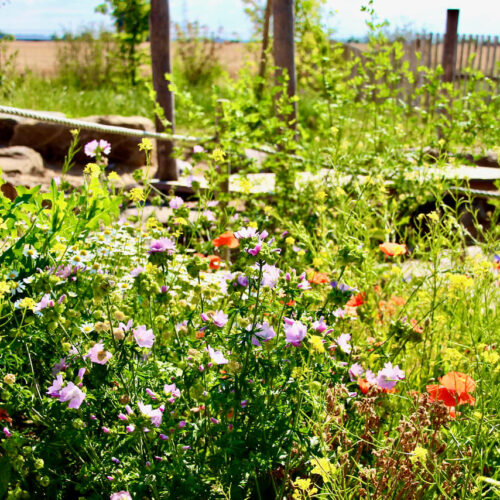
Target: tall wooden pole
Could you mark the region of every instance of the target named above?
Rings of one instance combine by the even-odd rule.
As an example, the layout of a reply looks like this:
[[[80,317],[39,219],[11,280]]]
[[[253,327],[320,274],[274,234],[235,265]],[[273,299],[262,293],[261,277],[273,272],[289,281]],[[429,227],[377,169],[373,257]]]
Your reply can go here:
[[[444,69],[443,78],[443,82],[451,82],[454,80],[457,52],[457,44],[458,38],[457,34],[458,28],[459,9],[448,9],[447,12],[446,31],[444,41],[442,61],[443,71]]]
[[[257,91],[257,96],[260,97],[263,91],[264,87],[264,80],[266,72],[267,61],[269,44],[269,39],[270,23],[272,8],[272,0],[267,0],[264,17],[263,34],[261,52],[259,70],[259,76],[261,79],[258,84]]]
[[[150,21],[150,38],[152,65],[153,83],[158,102],[163,110],[166,119],[171,123],[172,134],[175,130],[174,107],[174,97],[165,78],[166,73],[171,73],[170,41],[170,17],[168,0],[151,0]],[[178,172],[176,162],[172,156],[174,145],[172,141],[157,141],[157,152],[158,168],[156,176],[159,180],[178,180]],[[163,126],[160,119],[156,118],[156,127],[158,131],[163,131]]]
[[[296,71],[295,67],[294,16],[294,0],[273,0],[272,4],[273,24],[273,33],[274,37],[273,44],[273,52],[276,69],[276,77],[278,84],[285,70],[288,74],[288,94],[291,98],[296,95]],[[287,117],[292,127],[296,128],[297,112],[297,103],[294,101],[291,116]]]

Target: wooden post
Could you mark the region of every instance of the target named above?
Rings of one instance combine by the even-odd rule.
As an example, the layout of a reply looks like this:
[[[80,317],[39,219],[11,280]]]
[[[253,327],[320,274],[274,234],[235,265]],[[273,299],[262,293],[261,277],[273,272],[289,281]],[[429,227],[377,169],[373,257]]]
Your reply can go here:
[[[457,52],[457,35],[458,27],[459,9],[448,9],[447,12],[446,31],[444,41],[442,60],[443,72],[443,82],[451,82],[454,80]]]
[[[226,99],[218,99],[216,103],[216,110],[215,119],[216,131],[215,142],[220,144],[223,146],[224,135],[226,127],[225,106],[229,101]],[[229,193],[230,165],[230,158],[226,156],[225,164],[218,166],[219,174],[219,191],[223,193]]]
[[[174,107],[174,97],[165,78],[166,73],[171,73],[170,43],[170,17],[168,0],[151,0],[150,19],[150,39],[153,77],[153,84],[157,96],[157,100],[164,112],[165,117],[170,123],[172,134],[175,130]],[[176,161],[172,156],[174,145],[172,141],[157,141],[157,152],[158,168],[156,176],[159,180],[178,180],[178,175]],[[163,132],[163,126],[160,119],[156,118],[156,127],[158,131]]]
[[[263,34],[259,70],[259,76],[262,80],[258,83],[257,90],[257,95],[259,99],[262,94],[264,87],[264,80],[266,72],[267,59],[268,55],[269,41],[270,21],[272,9],[272,0],[267,0],[263,28]]]
[[[288,94],[291,98],[296,95],[295,47],[294,42],[294,0],[273,0],[272,4],[273,8],[273,33],[274,37],[273,46],[273,52],[276,69],[276,77],[278,84],[285,70],[288,74]],[[292,114],[287,118],[291,127],[296,129],[297,113],[297,103],[294,101]]]

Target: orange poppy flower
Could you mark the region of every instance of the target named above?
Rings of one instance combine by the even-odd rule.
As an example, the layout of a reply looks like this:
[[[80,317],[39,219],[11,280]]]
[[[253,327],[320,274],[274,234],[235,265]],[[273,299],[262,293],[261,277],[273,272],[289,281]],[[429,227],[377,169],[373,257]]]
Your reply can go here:
[[[326,284],[330,282],[330,281],[327,274],[325,273],[315,272],[310,282],[314,284]]]
[[[389,256],[396,256],[405,254],[407,251],[406,245],[404,244],[399,244],[390,242],[386,242],[384,243],[379,245],[379,249],[385,254]]]
[[[196,339],[200,339],[204,338],[205,334],[204,331],[197,331],[195,335]]]
[[[235,237],[233,232],[229,231],[228,231],[215,238],[212,242],[216,247],[226,246],[231,249],[236,248],[239,246],[239,242],[237,238]]]
[[[221,264],[222,260],[219,256],[215,255],[210,255],[207,257],[209,260],[209,265],[210,269],[217,270],[219,269]]]
[[[296,301],[292,299],[290,300],[285,304],[290,307],[294,307],[296,303]]]
[[[424,330],[423,329],[420,325],[419,327],[417,320],[415,318],[411,318],[410,321],[410,323],[413,329],[416,333],[422,334]]]
[[[363,394],[367,394],[371,386],[371,384],[365,379],[360,379],[362,378],[358,379],[358,385],[360,389]]]
[[[439,379],[440,385],[429,385],[425,387],[430,396],[431,401],[441,401],[447,406],[454,407],[460,404],[466,404],[475,405],[475,399],[469,394],[475,390],[476,382],[468,375],[458,372],[451,372]]]
[[[366,295],[365,291],[351,297],[346,304],[347,307],[357,307],[363,304],[366,296]]]

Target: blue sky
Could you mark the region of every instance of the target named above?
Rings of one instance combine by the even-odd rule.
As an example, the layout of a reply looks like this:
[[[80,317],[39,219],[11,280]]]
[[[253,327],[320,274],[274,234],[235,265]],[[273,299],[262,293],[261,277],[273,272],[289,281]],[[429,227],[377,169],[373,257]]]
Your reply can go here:
[[[403,26],[411,23],[414,29],[438,32],[444,32],[445,14],[447,8],[460,8],[459,32],[469,34],[500,35],[500,0],[420,0],[416,1],[396,0],[374,0],[374,7],[380,18],[389,20],[392,26]],[[84,26],[91,25],[111,25],[111,20],[106,16],[94,13],[94,8],[103,0],[8,0],[5,6],[0,1],[0,31],[18,34],[37,34],[50,35],[55,32],[61,34],[64,30],[75,31]],[[172,17],[175,22],[181,22],[186,18],[191,21],[197,20],[206,25],[215,33],[222,26],[225,35],[231,37],[234,32],[242,39],[248,39],[251,33],[251,26],[244,12],[242,0],[170,0]],[[328,25],[335,29],[338,37],[361,36],[366,33],[364,22],[366,15],[360,12],[360,8],[367,0],[328,0],[326,10],[334,13],[328,17]]]

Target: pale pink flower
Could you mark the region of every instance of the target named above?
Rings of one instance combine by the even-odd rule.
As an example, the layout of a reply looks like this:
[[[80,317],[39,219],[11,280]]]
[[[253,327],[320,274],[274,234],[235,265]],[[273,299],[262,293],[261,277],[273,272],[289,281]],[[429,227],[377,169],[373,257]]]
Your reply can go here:
[[[70,401],[68,407],[71,408],[78,409],[81,405],[86,396],[86,394],[72,382],[70,382],[59,392],[59,400],[62,402]]]
[[[222,364],[226,364],[229,362],[228,361],[224,356],[220,350],[215,351],[211,346],[208,346],[208,350],[210,358],[218,365]]]
[[[100,141],[94,140],[90,142],[85,145],[84,150],[85,154],[90,157],[95,157],[98,149],[101,152],[106,155],[110,154],[111,148],[111,144],[106,141],[101,139]]]
[[[152,329],[148,329],[144,324],[133,329],[133,334],[136,341],[139,346],[142,347],[152,348],[155,338]]]
[[[286,343],[290,343],[294,346],[299,346],[301,342],[305,337],[307,333],[307,328],[304,324],[299,321],[295,321],[287,318],[284,319],[285,323],[284,327],[285,333]]]
[[[100,342],[94,345],[87,353],[86,357],[89,357],[92,362],[103,365],[112,357],[112,353],[104,349],[104,343]]]
[[[163,415],[162,411],[158,408],[159,409],[153,409],[151,404],[146,405],[141,402],[138,402],[138,406],[141,413],[145,416],[150,417],[152,424],[158,427],[161,425]]]

